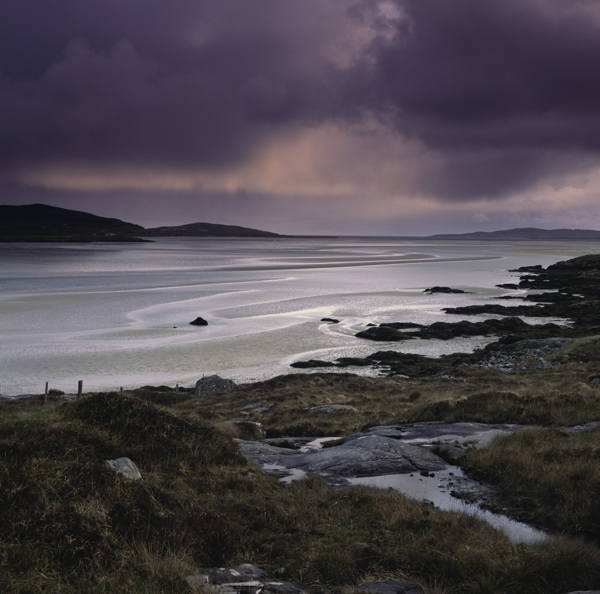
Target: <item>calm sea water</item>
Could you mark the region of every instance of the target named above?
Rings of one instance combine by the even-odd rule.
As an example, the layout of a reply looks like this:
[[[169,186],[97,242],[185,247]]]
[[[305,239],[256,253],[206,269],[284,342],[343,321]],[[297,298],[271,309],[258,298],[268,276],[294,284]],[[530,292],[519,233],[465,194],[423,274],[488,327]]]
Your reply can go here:
[[[410,341],[406,343],[373,343],[353,336],[367,324],[394,321],[430,322],[460,319],[440,312],[443,307],[477,303],[508,293],[494,285],[517,280],[511,269],[532,264],[546,265],[582,254],[600,252],[600,244],[545,242],[512,243],[403,241],[396,239],[196,239],[180,238],[141,244],[0,244],[0,394],[40,393],[48,381],[51,387],[73,392],[82,379],[85,391],[159,383],[189,385],[211,372],[240,381],[254,381],[293,371],[289,363],[308,358],[333,359],[342,356],[363,356],[384,348],[431,355],[470,350],[485,343],[485,339],[458,339],[451,341]],[[425,295],[423,290],[434,285],[452,286],[470,292],[462,295]],[[210,323],[205,328],[188,325],[199,315]],[[322,317],[335,317],[342,322],[335,325],[319,322]]]

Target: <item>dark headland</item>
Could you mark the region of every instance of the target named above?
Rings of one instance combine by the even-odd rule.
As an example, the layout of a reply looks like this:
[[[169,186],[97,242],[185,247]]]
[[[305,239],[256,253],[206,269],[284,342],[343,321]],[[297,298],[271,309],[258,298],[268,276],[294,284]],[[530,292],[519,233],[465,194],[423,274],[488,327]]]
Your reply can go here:
[[[427,237],[427,239],[442,240],[469,240],[492,241],[600,241],[600,231],[580,229],[554,229],[550,230],[535,228],[517,228],[515,229],[503,230],[488,232],[477,232],[458,234],[438,234]]]
[[[203,223],[196,223],[179,226],[165,226],[147,229],[139,225],[112,218],[98,216],[84,212],[39,204],[17,206],[0,205],[0,241],[7,242],[132,242],[148,241],[155,237],[241,237],[267,238],[280,237],[279,234],[238,226]]]

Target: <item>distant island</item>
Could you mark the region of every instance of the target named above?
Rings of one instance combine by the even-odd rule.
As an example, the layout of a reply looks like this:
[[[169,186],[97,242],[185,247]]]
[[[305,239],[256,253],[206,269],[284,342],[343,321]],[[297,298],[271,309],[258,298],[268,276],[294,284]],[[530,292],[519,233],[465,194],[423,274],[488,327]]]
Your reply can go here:
[[[600,231],[592,230],[570,229],[556,229],[550,230],[535,228],[518,228],[516,229],[504,230],[488,232],[475,232],[459,234],[438,234],[426,237],[426,239],[441,240],[472,240],[495,241],[577,241],[600,241]]]
[[[283,237],[275,233],[237,226],[203,223],[196,223],[172,227],[166,226],[148,229],[136,224],[125,222],[115,218],[106,218],[84,212],[40,204],[18,206],[0,205],[0,242],[139,242],[148,241],[155,237],[243,237],[262,238]]]
[[[199,222],[195,223],[177,226],[164,226],[146,229],[144,235],[152,237],[258,237],[262,238],[267,237],[282,237],[279,234],[240,226],[215,224]]]

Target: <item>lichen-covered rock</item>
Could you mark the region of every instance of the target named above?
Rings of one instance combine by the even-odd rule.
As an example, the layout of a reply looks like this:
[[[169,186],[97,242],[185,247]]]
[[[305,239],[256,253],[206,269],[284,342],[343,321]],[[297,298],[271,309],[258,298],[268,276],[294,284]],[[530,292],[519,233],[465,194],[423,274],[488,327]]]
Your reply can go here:
[[[142,477],[137,467],[133,461],[126,457],[122,457],[114,460],[106,460],[106,465],[108,469],[119,473],[133,480],[140,480]]]
[[[207,394],[217,394],[229,392],[235,388],[235,384],[232,380],[223,378],[216,374],[210,376],[204,377],[196,382],[194,394],[195,396],[199,396]]]

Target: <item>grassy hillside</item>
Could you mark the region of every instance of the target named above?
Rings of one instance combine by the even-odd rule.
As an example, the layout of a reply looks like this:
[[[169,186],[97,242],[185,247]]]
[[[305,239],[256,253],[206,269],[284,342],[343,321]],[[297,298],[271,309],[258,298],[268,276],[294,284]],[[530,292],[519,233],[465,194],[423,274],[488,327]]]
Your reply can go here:
[[[340,400],[342,388],[356,409],[347,413],[339,431],[385,417],[383,407],[395,402],[392,412],[398,420],[426,416],[428,410],[461,406],[461,418],[478,418],[483,414],[482,393],[493,393],[480,373],[466,378],[463,386],[443,389],[439,381],[416,380],[393,386],[387,381],[320,374],[301,383],[299,376],[272,380],[271,385],[242,386],[218,408],[215,400],[180,394],[148,391],[135,394],[92,394],[73,402],[51,401],[44,404],[43,397],[0,403],[0,535],[0,589],[4,592],[187,592],[186,578],[195,568],[252,562],[274,577],[279,567],[286,567],[286,577],[309,585],[312,592],[350,592],[361,579],[395,577],[422,584],[428,592],[557,592],[600,587],[600,549],[597,544],[597,509],[580,499],[572,499],[559,531],[592,535],[588,540],[558,535],[546,545],[512,546],[505,536],[473,517],[442,512],[393,492],[362,487],[334,489],[315,478],[285,486],[246,463],[231,440],[236,430],[222,420],[247,418],[238,408],[260,395],[274,407],[261,418],[269,431],[280,431],[283,423],[308,422],[305,404]],[[581,477],[543,453],[535,456],[536,473],[543,476],[551,466],[565,494],[582,487]],[[543,497],[533,490],[527,506],[540,509],[539,523],[554,527],[553,506],[562,505],[552,493],[552,485],[542,484]],[[576,398],[587,398],[588,413],[578,413],[580,421],[598,419],[599,389],[572,387],[569,407],[581,408]],[[104,460],[128,456],[139,466],[143,479],[135,482],[106,469]],[[528,387],[530,376],[511,386],[525,408],[538,408],[545,391]],[[587,485],[597,485],[599,470],[593,439],[588,446]],[[331,415],[311,414],[310,423],[316,434],[330,430]],[[561,458],[581,448],[580,440],[561,439]],[[512,479],[519,489],[530,488],[523,470],[517,469]],[[522,456],[530,442],[509,445]],[[486,461],[472,459],[482,473]]]

